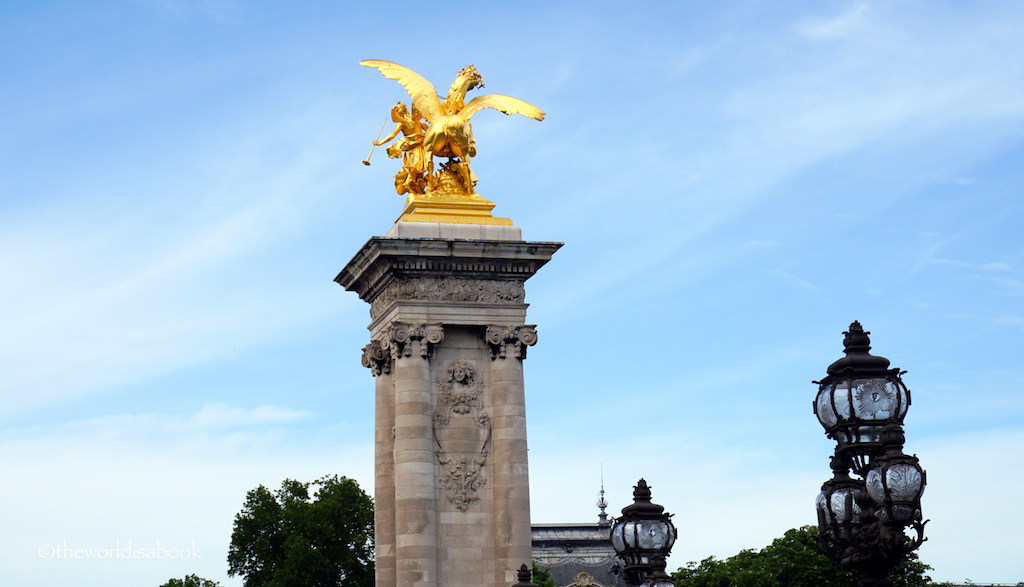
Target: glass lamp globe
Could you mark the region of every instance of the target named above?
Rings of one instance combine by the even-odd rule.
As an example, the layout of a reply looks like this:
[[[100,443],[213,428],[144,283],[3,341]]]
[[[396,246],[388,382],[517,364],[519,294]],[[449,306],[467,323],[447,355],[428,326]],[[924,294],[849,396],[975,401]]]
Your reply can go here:
[[[828,366],[828,374],[819,384],[819,390],[813,404],[815,414],[829,437],[837,441],[842,452],[851,458],[854,471],[862,475],[870,468],[872,458],[880,456],[883,450],[882,433],[888,424],[902,425],[911,400],[909,391],[902,381],[899,369],[889,369],[889,359],[869,354],[871,339],[856,320],[844,334],[845,357]]]
[[[667,558],[677,537],[676,529],[671,520],[671,515],[664,512],[663,506],[652,503],[650,488],[642,478],[634,489],[634,503],[622,508],[622,516],[616,519],[610,530],[610,540],[618,556],[625,562],[627,574],[633,579],[632,584],[640,584],[649,575],[656,561]]]
[[[877,466],[871,469],[866,477],[867,492],[891,520],[898,522],[918,521],[921,517],[920,500],[926,484],[926,474],[920,466],[915,457],[900,455],[895,457],[886,458]]]

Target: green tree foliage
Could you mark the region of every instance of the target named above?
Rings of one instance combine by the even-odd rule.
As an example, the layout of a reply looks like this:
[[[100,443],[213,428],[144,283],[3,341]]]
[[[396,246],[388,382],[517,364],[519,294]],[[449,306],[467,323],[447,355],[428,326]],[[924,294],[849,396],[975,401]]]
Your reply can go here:
[[[194,574],[191,574],[182,579],[173,578],[159,587],[220,587],[219,582],[214,581],[202,578]]]
[[[818,529],[812,525],[790,530],[762,550],[745,550],[725,560],[718,560],[714,557],[706,558],[699,563],[691,562],[671,575],[679,587],[849,587],[856,584],[857,579],[854,573],[842,569],[819,551]],[[899,566],[891,577],[895,587],[925,587],[930,584],[930,578],[924,573],[931,568],[917,560],[916,553],[912,553],[907,561]]]
[[[228,554],[229,576],[242,575],[245,587],[338,587],[372,587],[374,580],[373,547],[373,501],[354,480],[334,475],[322,478],[308,484],[286,478],[279,490],[272,492],[262,485],[248,492],[242,511],[236,515]],[[311,486],[316,488],[311,498]]]
[[[538,587],[556,587],[556,583],[550,572],[550,567],[540,567],[536,561],[532,561],[532,582],[538,585]]]

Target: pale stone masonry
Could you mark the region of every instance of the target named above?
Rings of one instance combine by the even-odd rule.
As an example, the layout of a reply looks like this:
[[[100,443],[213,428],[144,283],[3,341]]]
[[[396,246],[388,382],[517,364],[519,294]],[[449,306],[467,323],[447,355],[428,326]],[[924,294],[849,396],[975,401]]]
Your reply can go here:
[[[517,569],[531,560],[531,538],[523,361],[538,337],[534,326],[526,324],[525,282],[552,257],[562,243],[522,241],[518,227],[414,222],[400,222],[384,237],[371,238],[335,279],[370,305],[370,343],[364,348],[362,360],[375,376],[376,397],[375,506],[377,587],[506,587],[517,582]]]

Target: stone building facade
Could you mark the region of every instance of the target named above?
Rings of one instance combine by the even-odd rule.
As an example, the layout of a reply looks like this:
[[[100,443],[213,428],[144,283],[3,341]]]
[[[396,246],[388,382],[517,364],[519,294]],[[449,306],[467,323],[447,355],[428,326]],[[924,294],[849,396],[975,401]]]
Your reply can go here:
[[[565,524],[534,524],[531,529],[533,559],[541,568],[548,568],[557,587],[626,587],[622,572],[623,566],[611,544],[610,537],[611,523],[605,511],[606,505],[603,488],[597,505],[600,510],[597,523]]]

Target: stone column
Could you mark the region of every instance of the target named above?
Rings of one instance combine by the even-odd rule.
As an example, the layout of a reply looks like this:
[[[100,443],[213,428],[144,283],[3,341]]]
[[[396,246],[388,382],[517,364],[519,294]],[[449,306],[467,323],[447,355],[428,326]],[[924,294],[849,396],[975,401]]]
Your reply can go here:
[[[395,507],[394,451],[395,389],[390,352],[382,346],[378,340],[374,340],[363,349],[362,364],[370,369],[375,378],[375,550],[375,571],[377,584],[396,585],[395,530],[395,518],[393,514]]]
[[[370,344],[364,348],[363,361],[376,377],[376,587],[507,587],[517,581],[516,569],[530,561],[530,518],[523,362],[528,347],[536,342],[536,328],[526,324],[525,281],[550,259],[561,243],[522,241],[518,227],[399,222],[387,236],[372,238],[335,279],[371,305]]]
[[[527,348],[536,342],[536,331],[530,326],[512,326],[490,325],[484,334],[491,354],[491,389],[494,432],[493,439],[494,467],[492,473],[494,497],[494,512],[497,558],[513,561],[522,560],[527,562],[531,560],[531,537],[526,425],[523,366]],[[508,570],[496,569],[497,573],[490,584],[508,584]]]

